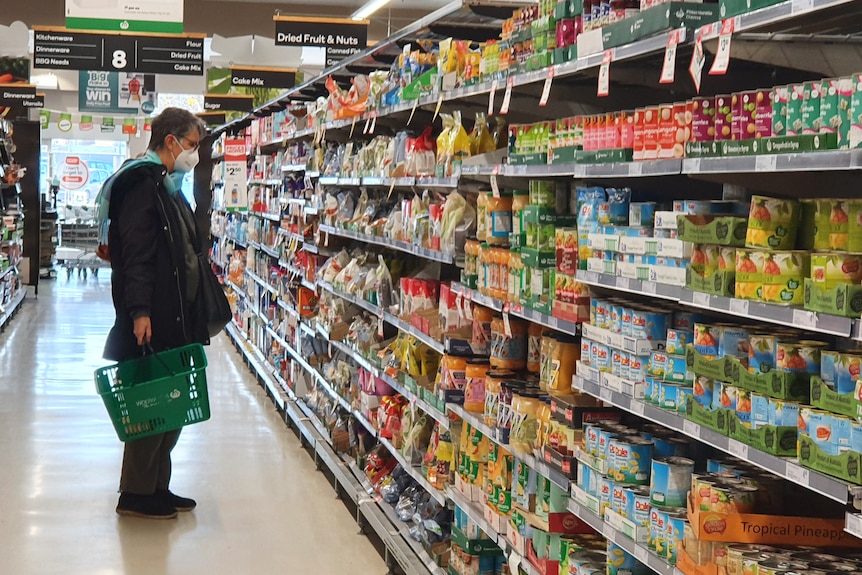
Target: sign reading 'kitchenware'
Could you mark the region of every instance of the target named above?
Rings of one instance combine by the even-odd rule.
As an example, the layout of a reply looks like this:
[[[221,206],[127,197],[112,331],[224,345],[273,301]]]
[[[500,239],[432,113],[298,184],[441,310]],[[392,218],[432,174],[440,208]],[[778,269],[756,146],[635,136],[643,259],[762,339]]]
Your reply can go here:
[[[109,71],[202,76],[204,72],[204,37],[200,35],[155,35],[104,34],[34,27],[34,68],[98,71]]]
[[[278,15],[274,17],[276,32],[275,45],[284,46],[338,48],[355,48],[359,50],[366,48],[367,44],[368,20],[356,21],[349,19],[302,17],[287,17]]]

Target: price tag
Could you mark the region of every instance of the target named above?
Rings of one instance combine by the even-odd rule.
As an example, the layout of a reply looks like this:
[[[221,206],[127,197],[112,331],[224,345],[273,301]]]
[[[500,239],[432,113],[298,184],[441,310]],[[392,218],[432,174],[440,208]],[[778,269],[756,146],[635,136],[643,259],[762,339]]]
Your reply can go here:
[[[512,338],[513,336],[510,323],[509,314],[504,312],[503,316],[504,324],[504,333],[508,338]]]
[[[580,517],[581,512],[581,508],[579,504],[577,502],[571,501],[569,504],[569,511],[575,515]]]
[[[641,401],[632,401],[630,406],[632,413],[643,416],[644,412],[644,403]]]
[[[799,485],[806,486],[809,484],[809,476],[810,478],[809,470],[791,462],[786,462],[786,478]]]
[[[794,309],[792,318],[794,326],[812,329],[816,327],[817,323],[817,316],[815,312],[797,309]]]
[[[613,50],[606,50],[603,55],[602,63],[599,70],[598,79],[597,96],[602,97],[609,95],[609,69],[613,56]]]
[[[492,189],[492,193],[493,197],[498,198],[500,197],[500,191],[496,175],[492,174],[490,178],[490,184]],[[496,167],[495,170],[496,172]]]
[[[501,106],[499,113],[502,115],[506,115],[508,113],[511,99],[512,90],[514,86],[514,77],[510,76],[507,80],[506,88]]]
[[[373,115],[372,122],[369,131],[370,135],[374,133],[376,128],[376,122],[378,115],[376,112]]]
[[[683,430],[684,434],[697,439],[700,435],[700,425],[693,422],[689,420],[684,420],[683,425]]]
[[[329,231],[325,232],[324,241],[324,247],[328,247],[329,245]]]
[[[742,459],[747,459],[748,455],[748,445],[734,439],[728,439],[728,451],[733,455]]]
[[[701,160],[702,159],[698,158],[693,159],[685,160],[686,166],[686,171],[689,173],[696,173],[700,172],[701,168]]]
[[[692,295],[693,304],[700,307],[710,308],[710,295],[705,293],[698,292],[694,292]]]
[[[629,278],[621,277],[617,277],[616,284],[618,288],[628,290],[632,289],[631,286],[631,282]]]
[[[649,551],[645,548],[639,545],[635,545],[635,559],[646,565],[649,560]]]
[[[614,540],[616,537],[616,530],[609,524],[605,523],[603,526],[602,532],[605,538],[609,540]]]
[[[435,109],[434,114],[432,119],[432,123],[435,121],[440,111],[443,102],[444,96],[445,95],[441,92],[438,99]]]
[[[641,162],[633,162],[628,165],[629,175],[637,178],[643,174],[643,168],[644,164]]]
[[[508,566],[511,573],[516,574],[520,574],[520,566],[522,559],[520,555],[514,550],[512,550],[509,555]]]
[[[676,57],[677,45],[679,44],[681,31],[678,29],[671,31],[668,35],[668,39],[660,79],[660,84],[666,84],[673,83],[675,78]]]
[[[464,304],[463,297],[459,294],[456,298],[456,308],[458,312],[459,317],[463,319],[465,318],[463,306]]]
[[[602,387],[599,394],[601,399],[606,402],[612,403],[612,391],[608,388]]]
[[[655,295],[657,292],[657,288],[656,283],[650,281],[642,282],[642,291],[645,293]]]
[[[351,127],[349,135],[349,138],[352,138],[356,122],[357,118],[357,116],[354,116],[352,119]]]
[[[855,536],[862,538],[862,515],[856,514],[846,514],[846,525],[845,530]]]
[[[746,316],[749,314],[749,301],[745,300],[735,299],[735,298],[730,300],[729,309],[730,312],[737,315]]]
[[[760,155],[756,156],[755,163],[755,171],[759,172],[764,171],[774,172],[776,170],[777,162],[777,156],[769,154],[767,155]]]
[[[498,85],[498,80],[494,79],[492,82],[489,95],[488,110],[487,114],[489,117],[493,115],[495,97]]]
[[[409,126],[413,118],[419,102],[419,98],[413,101],[415,102],[414,103],[412,107],[410,115],[406,124],[408,126]]]
[[[597,283],[598,281],[598,276],[597,272],[585,271],[587,272],[583,272],[583,277],[585,282],[593,283]]]
[[[715,58],[709,72],[710,75],[723,75],[727,72],[729,65],[731,50],[731,40],[734,29],[735,18],[732,18],[722,21],[721,30],[718,41],[718,47]]]
[[[703,46],[702,37],[698,36],[694,44],[692,56],[689,68],[689,72],[692,78],[698,95],[701,87],[703,66],[705,65],[705,56]]]
[[[791,14],[794,15],[798,14],[802,12],[807,12],[813,9],[814,5],[813,0],[792,0],[791,5]]]
[[[473,308],[471,303],[469,302],[465,302],[464,308],[465,314],[467,319],[472,322],[473,320]]]
[[[554,67],[553,65],[548,68],[548,72],[547,77],[545,81],[543,89],[539,102],[539,106],[543,107],[547,105],[554,75]]]
[[[393,178],[389,190],[387,198],[388,199],[390,198],[395,188],[396,184],[396,178]]]
[[[366,118],[362,134],[368,134],[369,129],[370,125],[370,118]]]
[[[383,318],[379,316],[377,323],[377,332],[378,336],[382,339],[384,336],[384,325]]]

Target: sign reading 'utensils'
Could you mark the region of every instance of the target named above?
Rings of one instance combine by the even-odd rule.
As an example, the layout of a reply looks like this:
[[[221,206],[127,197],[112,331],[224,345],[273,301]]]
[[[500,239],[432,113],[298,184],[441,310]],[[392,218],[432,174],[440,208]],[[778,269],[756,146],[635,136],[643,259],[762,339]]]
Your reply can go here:
[[[34,68],[100,71],[109,71],[201,76],[204,72],[204,37],[200,35],[161,35],[103,34],[35,27],[34,32]]]
[[[274,44],[284,46],[309,47],[307,46],[341,49],[355,48],[362,51],[367,45],[368,20],[355,21],[350,19],[301,17],[290,17],[278,15],[274,17],[276,37]]]
[[[36,89],[34,85],[26,84],[0,84],[0,106],[35,108],[44,107],[44,95],[40,96],[36,93]]]

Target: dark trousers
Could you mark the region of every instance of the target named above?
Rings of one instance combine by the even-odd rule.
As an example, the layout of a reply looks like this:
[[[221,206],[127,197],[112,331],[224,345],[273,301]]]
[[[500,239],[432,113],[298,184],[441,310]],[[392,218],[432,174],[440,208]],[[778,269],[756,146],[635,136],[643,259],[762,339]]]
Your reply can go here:
[[[157,489],[166,490],[169,486],[171,475],[171,452],[175,446],[180,435],[180,429],[128,442],[125,446],[120,484],[120,491],[140,495],[152,495]]]

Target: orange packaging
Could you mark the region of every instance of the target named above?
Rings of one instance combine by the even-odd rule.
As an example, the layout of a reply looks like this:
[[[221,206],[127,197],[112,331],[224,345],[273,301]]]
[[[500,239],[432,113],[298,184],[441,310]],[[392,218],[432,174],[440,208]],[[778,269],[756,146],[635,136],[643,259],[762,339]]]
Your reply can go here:
[[[583,149],[586,151],[591,151],[593,148],[594,137],[593,126],[593,116],[585,116],[583,120]]]
[[[617,149],[621,147],[621,114],[619,113],[608,114],[607,138],[607,149]]]
[[[603,113],[596,118],[594,126],[594,150],[600,150],[605,149],[605,135],[607,123],[607,118]]]
[[[582,116],[578,116],[573,119],[572,132],[572,140],[570,145],[575,146],[579,146],[583,147],[584,141],[584,124],[585,118]]]
[[[710,511],[701,511],[688,499],[688,518],[694,535],[698,540],[739,543],[752,543],[781,546],[799,545],[804,546],[841,548],[842,547],[862,548],[862,540],[845,532],[846,518],[826,519],[810,517],[786,516],[759,514],[721,513]]]
[[[634,111],[632,122],[632,138],[633,160],[644,160],[644,125],[645,109],[641,108]]]
[[[691,112],[687,108],[687,102],[678,102],[673,104],[673,115],[675,123],[673,154],[673,158],[684,158],[685,144],[690,137],[691,131]]]
[[[664,104],[659,107],[658,143],[657,150],[657,157],[660,159],[668,159],[674,157],[674,151],[676,131],[676,123],[674,117],[674,104]]]
[[[644,138],[644,150],[642,159],[647,160],[654,160],[658,158],[659,132],[659,106],[645,108],[644,113],[643,128]]]

